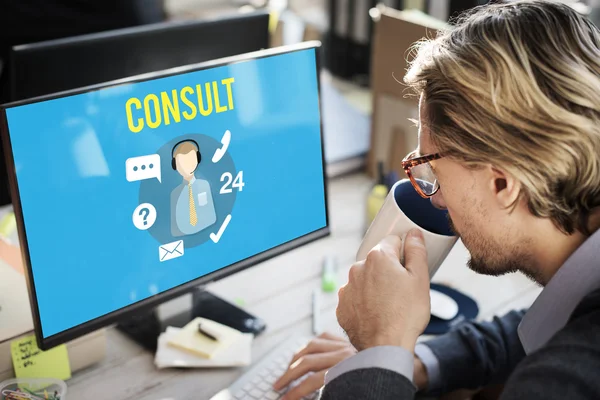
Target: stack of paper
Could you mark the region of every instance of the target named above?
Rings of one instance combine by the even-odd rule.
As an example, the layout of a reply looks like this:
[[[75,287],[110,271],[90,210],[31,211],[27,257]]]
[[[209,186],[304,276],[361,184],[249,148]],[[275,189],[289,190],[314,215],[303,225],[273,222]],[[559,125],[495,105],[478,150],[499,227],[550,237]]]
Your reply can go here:
[[[251,350],[253,335],[249,333],[243,333],[221,324],[202,318],[197,318],[183,328],[168,327],[166,331],[158,338],[158,346],[155,358],[155,363],[158,368],[177,367],[213,367],[246,366],[251,363]],[[197,332],[199,323],[204,327],[210,326],[211,331],[219,333],[217,342]]]

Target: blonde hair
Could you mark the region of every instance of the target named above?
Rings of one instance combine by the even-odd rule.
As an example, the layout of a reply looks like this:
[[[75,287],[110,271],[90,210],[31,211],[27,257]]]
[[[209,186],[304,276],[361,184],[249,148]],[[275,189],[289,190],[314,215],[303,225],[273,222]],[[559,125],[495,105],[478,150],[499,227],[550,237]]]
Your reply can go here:
[[[173,158],[174,157],[179,154],[187,154],[193,151],[197,151],[198,150],[196,146],[191,142],[185,142],[179,145],[178,145],[173,154]]]
[[[423,40],[413,46],[416,56],[403,80],[419,94],[423,94],[432,141],[444,155],[459,160],[472,167],[489,163],[508,172],[521,182],[528,206],[533,215],[552,219],[557,227],[570,234],[577,230],[589,236],[589,217],[593,209],[600,206],[600,32],[593,24],[566,5],[548,1],[516,1],[505,4],[492,4],[478,7],[461,16],[450,30],[440,32],[436,38]]]

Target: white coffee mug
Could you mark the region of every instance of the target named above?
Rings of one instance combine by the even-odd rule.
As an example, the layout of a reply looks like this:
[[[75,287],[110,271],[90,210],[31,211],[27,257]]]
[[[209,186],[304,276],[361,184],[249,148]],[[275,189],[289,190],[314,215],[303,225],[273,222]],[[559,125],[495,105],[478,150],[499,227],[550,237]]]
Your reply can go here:
[[[371,224],[365,235],[357,253],[357,261],[366,259],[368,252],[380,242],[386,235],[397,235],[404,241],[406,234],[413,228],[419,228],[423,233],[428,259],[428,266],[430,278],[434,275],[458,239],[451,230],[447,216],[447,211],[434,207],[430,200],[422,198],[416,191],[408,179],[404,179],[395,183],[388,194],[384,203]]]

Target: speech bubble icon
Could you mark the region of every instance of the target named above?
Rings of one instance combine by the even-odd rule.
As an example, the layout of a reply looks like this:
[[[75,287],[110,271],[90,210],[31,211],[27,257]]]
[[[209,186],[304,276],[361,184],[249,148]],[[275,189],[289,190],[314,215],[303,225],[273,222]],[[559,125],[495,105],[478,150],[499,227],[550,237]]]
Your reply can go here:
[[[149,155],[129,158],[126,161],[126,179],[130,182],[155,178],[161,183],[161,173],[160,156],[156,154]]]

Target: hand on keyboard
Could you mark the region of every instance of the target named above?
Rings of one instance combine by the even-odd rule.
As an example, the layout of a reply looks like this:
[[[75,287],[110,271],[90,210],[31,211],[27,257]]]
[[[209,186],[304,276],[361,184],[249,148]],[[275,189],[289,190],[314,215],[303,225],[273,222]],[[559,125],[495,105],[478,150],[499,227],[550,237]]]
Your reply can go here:
[[[320,389],[324,385],[325,372],[340,362],[356,354],[356,351],[347,339],[343,338],[327,333],[323,333],[309,342],[309,344],[295,354],[289,364],[287,371],[275,382],[273,386],[275,390],[279,391],[289,385],[289,389],[281,400],[298,400]]]

